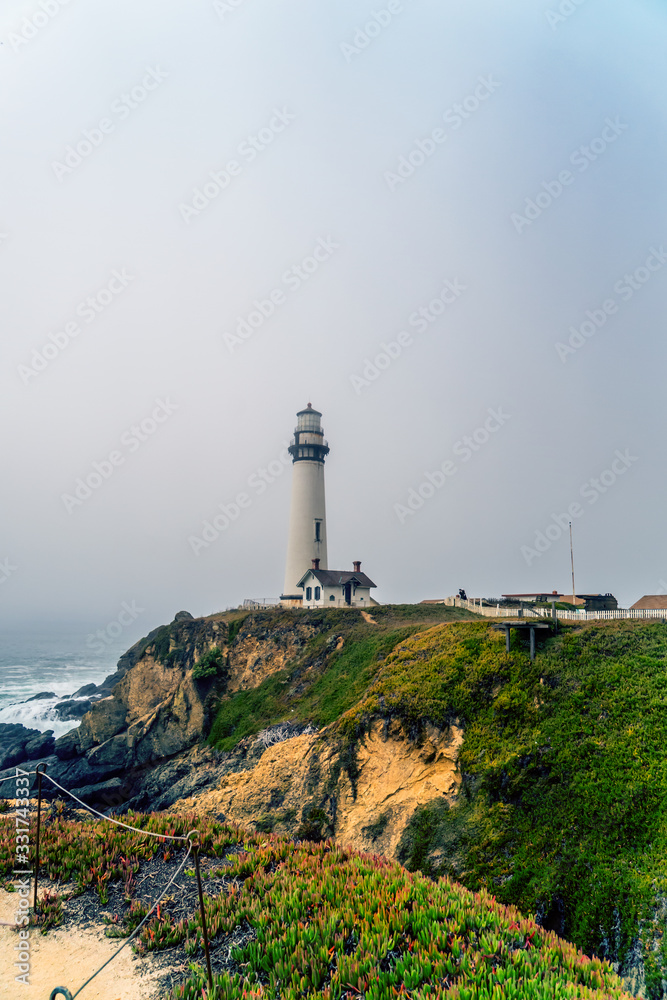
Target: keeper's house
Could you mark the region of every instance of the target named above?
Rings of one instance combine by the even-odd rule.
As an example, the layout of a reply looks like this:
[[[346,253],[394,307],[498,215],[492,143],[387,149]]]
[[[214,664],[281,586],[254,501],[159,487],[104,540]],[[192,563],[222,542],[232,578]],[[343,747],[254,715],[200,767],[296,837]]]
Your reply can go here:
[[[320,607],[357,607],[362,608],[377,605],[369,591],[376,586],[365,573],[361,572],[361,563],[357,561],[353,562],[353,571],[320,570],[319,559],[312,559],[312,567],[300,579],[297,586],[303,590],[303,607],[313,608]]]

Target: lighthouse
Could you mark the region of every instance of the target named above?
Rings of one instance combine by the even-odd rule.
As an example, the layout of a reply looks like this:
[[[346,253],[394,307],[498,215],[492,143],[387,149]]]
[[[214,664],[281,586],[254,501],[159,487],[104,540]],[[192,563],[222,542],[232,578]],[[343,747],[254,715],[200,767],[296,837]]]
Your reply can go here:
[[[297,413],[297,424],[289,451],[292,456],[293,470],[290,520],[284,592],[281,597],[282,603],[301,606],[304,594],[297,584],[312,565],[316,565],[323,570],[327,570],[327,546],[324,471],[325,456],[330,452],[321,425],[322,414],[308,403],[306,408]]]

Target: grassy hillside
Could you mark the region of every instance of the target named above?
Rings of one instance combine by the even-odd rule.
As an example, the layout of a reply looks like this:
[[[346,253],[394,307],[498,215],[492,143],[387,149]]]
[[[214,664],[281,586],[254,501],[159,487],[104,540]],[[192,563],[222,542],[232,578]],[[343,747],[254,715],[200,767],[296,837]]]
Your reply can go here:
[[[276,723],[295,720],[309,722],[319,727],[328,725],[357,703],[375,677],[380,661],[404,639],[437,623],[460,621],[473,618],[467,611],[437,605],[406,605],[402,606],[384,606],[372,609],[373,623],[365,621],[358,610],[336,609],[319,612],[301,611],[279,611],[248,615],[254,629],[277,627],[301,621],[317,626],[319,631],[305,646],[300,656],[284,670],[274,674],[255,689],[239,692],[221,702],[208,741],[219,750],[231,750],[240,740]],[[237,618],[234,636],[238,635],[242,620]],[[343,648],[336,649],[340,640]]]
[[[447,873],[471,888],[487,887],[500,900],[539,915],[544,925],[555,929],[589,953],[625,956],[642,921],[642,945],[648,996],[663,996],[661,983],[667,963],[667,939],[655,913],[655,899],[667,896],[667,819],[664,808],[667,779],[667,626],[658,623],[613,621],[566,628],[542,647],[532,665],[520,639],[507,657],[503,635],[486,622],[437,627],[403,642],[387,659],[363,699],[340,720],[339,727],[351,740],[359,737],[371,715],[396,715],[406,720],[416,734],[427,719],[440,725],[457,721],[466,731],[460,759],[464,782],[459,805],[449,811],[436,801],[416,815],[401,845],[400,859],[410,868],[434,874]]]
[[[648,997],[663,997],[662,979],[667,980],[667,942],[659,909],[667,907],[667,823],[665,813],[667,778],[667,626],[649,621],[610,621],[562,626],[559,634],[541,644],[531,665],[525,641],[516,636],[507,657],[504,636],[490,621],[460,621],[442,606],[374,609],[378,626],[361,623],[353,612],[322,614],[321,633],[308,643],[299,660],[252,692],[240,693],[221,705],[211,738],[219,747],[228,750],[242,737],[281,720],[330,724],[352,753],[372,717],[401,717],[417,739],[426,722],[461,725],[465,733],[459,763],[463,778],[462,794],[455,809],[436,799],[416,814],[401,844],[399,859],[409,868],[434,876],[449,875],[474,891],[484,887],[504,903],[515,905],[589,952],[623,961],[639,935]],[[342,650],[332,648],[332,636],[345,638]]]
[[[197,827],[204,857],[215,859],[206,869],[208,887],[223,876],[223,891],[207,890],[206,909],[215,967],[226,964],[227,970],[215,975],[215,992],[208,992],[203,964],[201,923],[191,885],[189,915],[175,920],[176,900],[166,901],[138,934],[138,951],[183,949],[190,960],[190,978],[171,993],[171,1000],[239,1000],[263,997],[299,998],[393,1000],[395,996],[460,1000],[550,1000],[556,998],[619,1000],[625,996],[606,963],[586,958],[573,947],[482,892],[475,895],[441,877],[436,883],[377,856],[356,854],[329,843],[295,845],[285,838],[256,836],[207,818],[130,815],[125,819],[144,830],[180,835]],[[108,926],[114,937],[128,934],[148,911],[135,897],[144,866],[161,858],[165,869],[154,873],[153,886],[167,883],[166,865],[177,863],[184,849],[98,821],[74,822],[56,814],[43,826],[43,869],[62,894],[94,892],[105,909],[113,883],[124,883],[124,913]],[[10,877],[13,864],[13,818],[0,821],[0,871]],[[61,921],[61,904],[51,885],[43,925]]]

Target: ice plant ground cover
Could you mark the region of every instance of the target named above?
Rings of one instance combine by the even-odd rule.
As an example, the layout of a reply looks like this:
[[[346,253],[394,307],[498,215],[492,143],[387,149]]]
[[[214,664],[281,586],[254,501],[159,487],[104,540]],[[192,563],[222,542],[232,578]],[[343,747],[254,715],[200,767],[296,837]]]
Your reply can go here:
[[[215,942],[242,926],[252,930],[248,943],[232,951],[238,970],[215,977],[215,992],[208,991],[202,963],[202,931],[197,907],[190,918],[175,922],[165,907],[146,924],[136,941],[139,952],[182,946],[192,960],[192,976],[172,993],[172,1000],[215,1000],[263,996],[274,998],[321,997],[327,1000],[365,996],[369,1000],[391,1000],[398,995],[476,1000],[579,998],[585,1000],[620,1000],[626,996],[607,962],[584,956],[572,945],[523,918],[516,909],[503,906],[484,891],[474,894],[444,877],[434,881],[377,855],[355,853],[328,842],[316,844],[254,834],[206,817],[129,814],[128,823],[157,833],[181,835],[197,827],[204,857],[218,859],[227,881],[226,890],[205,897],[209,934]],[[111,881],[125,881],[128,909],[124,934],[143,916],[132,903],[132,883],[143,861],[165,855],[174,844],[130,832],[106,821],[74,820],[54,816],[43,830],[43,861],[49,895],[95,890],[103,907]],[[3,877],[11,875],[11,825],[3,815],[0,863]],[[51,921],[60,920],[60,908],[50,905]]]

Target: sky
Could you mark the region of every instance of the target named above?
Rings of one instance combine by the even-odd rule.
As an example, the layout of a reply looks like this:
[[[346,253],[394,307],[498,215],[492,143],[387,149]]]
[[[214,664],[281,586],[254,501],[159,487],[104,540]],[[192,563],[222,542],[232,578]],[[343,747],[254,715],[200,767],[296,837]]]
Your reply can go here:
[[[0,73],[3,79],[0,226],[3,320],[0,402],[3,436],[0,551],[0,624],[85,621],[101,629],[120,621],[130,641],[184,609],[197,616],[282,592],[292,472],[285,452],[299,411],[309,400],[320,411],[331,450],[326,463],[329,567],[347,570],[357,558],[377,585],[376,600],[396,604],[448,596],[462,587],[472,596],[571,588],[568,522],[572,521],[577,592],[615,594],[621,607],[667,588],[664,401],[667,228],[665,190],[667,13],[656,0],[467,0],[344,0],[316,4],[302,0],[87,0],[6,0],[0,12]]]

